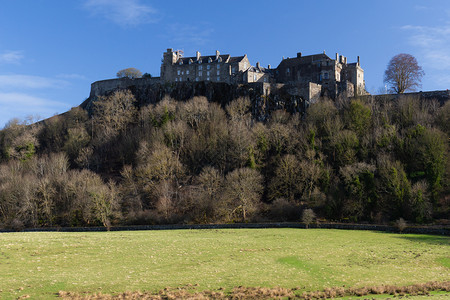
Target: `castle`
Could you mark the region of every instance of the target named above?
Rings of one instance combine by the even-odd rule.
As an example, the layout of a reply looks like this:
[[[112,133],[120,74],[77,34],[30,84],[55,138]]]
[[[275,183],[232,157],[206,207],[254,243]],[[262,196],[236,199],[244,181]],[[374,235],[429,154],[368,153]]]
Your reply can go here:
[[[161,75],[160,79],[162,83],[173,82],[196,82],[201,81],[220,82],[230,84],[264,83],[278,86],[283,85],[295,86],[299,94],[306,100],[312,100],[323,95],[334,98],[343,93],[349,97],[368,94],[365,89],[364,72],[360,65],[359,55],[356,63],[347,63],[347,58],[336,53],[335,59],[331,58],[324,53],[305,56],[298,52],[295,58],[283,58],[276,69],[272,69],[270,65],[266,68],[260,66],[259,61],[254,67],[250,63],[247,55],[234,57],[227,54],[223,55],[218,51],[213,56],[202,56],[198,51],[195,57],[184,57],[182,51],[173,51],[173,49],[168,49],[163,55],[161,67]]]
[[[155,103],[161,100],[166,95],[178,100],[186,100],[196,96],[206,96],[209,100],[224,104],[238,97],[250,97],[254,103],[254,113],[263,115],[272,110],[283,108],[293,111],[304,111],[308,105],[323,96],[335,99],[339,96],[350,97],[367,95],[364,79],[364,71],[361,67],[359,56],[355,63],[348,63],[346,57],[338,54],[332,59],[324,53],[303,56],[301,52],[292,58],[283,58],[276,68],[262,67],[258,61],[255,67],[251,65],[247,55],[233,57],[228,54],[221,54],[218,50],[214,55],[202,56],[198,51],[194,57],[184,57],[183,52],[169,49],[163,53],[160,77],[126,78],[120,78],[97,81],[92,83],[89,97],[81,107],[89,107],[98,96],[103,96],[119,89],[128,89],[132,91],[140,103]]]

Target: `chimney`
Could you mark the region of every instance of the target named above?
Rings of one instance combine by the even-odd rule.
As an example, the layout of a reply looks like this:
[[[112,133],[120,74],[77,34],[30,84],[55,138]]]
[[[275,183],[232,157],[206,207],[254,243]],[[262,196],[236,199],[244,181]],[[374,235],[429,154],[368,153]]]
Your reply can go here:
[[[323,50],[323,54],[326,54],[326,52],[327,51]]]
[[[360,56],[357,56],[357,65],[360,66]]]
[[[271,69],[271,65],[269,63],[268,68],[269,69]]]
[[[216,52],[216,59],[217,61],[220,55],[220,53],[217,49]]]
[[[298,58],[302,57],[302,53],[300,52],[297,53],[297,58]]]
[[[201,56],[200,52],[198,50],[196,53],[196,57],[197,61],[199,61]]]
[[[260,63],[258,61],[256,64],[256,68],[260,69]]]
[[[339,62],[339,55],[340,54],[336,53],[336,59],[335,57],[336,62]]]

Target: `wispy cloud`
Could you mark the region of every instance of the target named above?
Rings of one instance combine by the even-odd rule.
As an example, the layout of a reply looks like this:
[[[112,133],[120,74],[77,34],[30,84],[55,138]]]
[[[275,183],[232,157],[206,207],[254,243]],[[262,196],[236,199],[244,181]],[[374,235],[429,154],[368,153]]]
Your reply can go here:
[[[4,63],[19,64],[22,59],[24,58],[23,52],[21,51],[3,51],[5,52],[0,53],[0,63]]]
[[[23,93],[0,93],[0,120],[4,120],[5,125],[7,121],[17,117],[23,119],[29,116],[31,111],[35,119],[39,119],[39,116],[50,116],[58,112],[64,111],[68,109],[67,104]],[[2,128],[4,124],[0,124],[0,128]]]
[[[181,24],[173,24],[168,28],[168,32],[171,37],[170,42],[180,45],[189,45],[202,46],[208,44],[212,35],[214,31],[210,24],[203,24],[202,26]]]
[[[66,79],[82,80],[86,80],[87,79],[84,75],[76,74],[60,74],[56,76],[57,78]]]
[[[154,23],[159,21],[160,17],[158,11],[151,6],[150,5],[141,3],[141,0],[87,0],[84,5],[93,15],[99,15],[113,22],[122,26],[134,26],[146,23]]]
[[[418,48],[425,61],[423,63],[434,69],[441,70],[448,70],[450,67],[450,24],[443,24],[439,26],[434,27],[430,26],[418,26],[408,25],[401,28],[404,31],[410,34],[408,40],[410,44]]]
[[[33,89],[56,88],[62,88],[67,86],[70,83],[64,80],[37,76],[25,75],[0,75],[0,89]]]
[[[422,5],[415,5],[413,8],[418,11],[422,11],[430,9],[429,8],[429,7]]]

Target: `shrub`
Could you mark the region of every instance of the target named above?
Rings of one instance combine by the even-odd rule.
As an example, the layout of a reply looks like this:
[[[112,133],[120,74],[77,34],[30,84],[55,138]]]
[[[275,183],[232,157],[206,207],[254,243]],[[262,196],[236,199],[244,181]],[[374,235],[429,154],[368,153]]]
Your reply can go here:
[[[315,220],[316,216],[313,210],[311,209],[305,209],[302,214],[302,222],[305,223],[306,227],[307,229],[311,223]]]
[[[407,222],[402,218],[399,218],[399,219],[395,221],[395,227],[400,231],[398,232],[403,232],[404,228],[405,230],[407,226]]]

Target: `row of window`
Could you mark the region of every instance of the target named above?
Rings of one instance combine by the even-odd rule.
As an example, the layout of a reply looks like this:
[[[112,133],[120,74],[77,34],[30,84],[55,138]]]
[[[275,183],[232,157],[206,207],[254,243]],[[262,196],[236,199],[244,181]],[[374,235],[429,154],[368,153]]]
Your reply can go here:
[[[187,76],[188,74],[189,76],[189,70],[186,70],[186,72],[182,71],[178,70],[177,73],[178,76],[183,75],[185,75],[185,72]],[[202,71],[198,71],[198,76],[202,76],[203,72]],[[219,76],[220,76],[220,70],[217,70],[216,75]],[[208,76],[210,76],[211,71],[207,71],[206,74]]]
[[[183,81],[182,77],[178,78],[177,76],[175,79],[176,82],[181,82]],[[220,76],[217,76],[216,81],[219,81],[217,82],[221,81],[221,80]],[[198,77],[197,78],[196,76],[195,81],[198,81],[203,80],[201,79]],[[210,81],[211,80],[209,76],[207,78],[206,76],[206,81]]]
[[[196,67],[198,71],[202,71],[204,66],[200,65]],[[232,72],[233,74],[237,72],[236,66],[233,66],[232,68]],[[218,64],[217,63],[216,68],[218,70],[220,70],[221,66],[220,64]],[[185,71],[177,70],[177,74],[180,75],[180,73],[182,73]],[[212,69],[211,68],[211,65],[207,65],[206,68],[208,70]],[[244,69],[248,68],[247,67],[247,63],[244,63]],[[189,70],[186,70],[186,74],[189,74]]]

